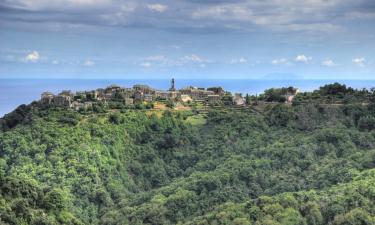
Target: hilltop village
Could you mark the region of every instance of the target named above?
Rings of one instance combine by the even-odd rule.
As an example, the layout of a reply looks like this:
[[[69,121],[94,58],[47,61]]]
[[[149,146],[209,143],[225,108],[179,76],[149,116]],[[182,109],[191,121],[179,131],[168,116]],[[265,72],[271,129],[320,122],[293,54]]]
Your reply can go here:
[[[50,92],[46,92],[42,93],[40,102],[44,104],[49,105],[71,108],[77,110],[86,109],[98,103],[105,104],[112,102],[116,102],[124,105],[130,107],[141,104],[151,105],[155,102],[162,102],[166,103],[170,106],[181,105],[188,105],[194,103],[198,103],[207,106],[221,105],[221,104],[237,106],[243,106],[250,105],[251,99],[248,95],[244,96],[240,93],[235,93],[234,95],[220,87],[212,87],[206,88],[189,86],[178,90],[175,87],[175,80],[172,78],[169,90],[164,91],[155,89],[147,85],[137,84],[130,88],[122,87],[115,85],[90,91],[75,92],[67,91],[66,90],[56,95]],[[291,103],[294,97],[298,92],[299,90],[291,87],[284,90],[282,96],[286,103]]]

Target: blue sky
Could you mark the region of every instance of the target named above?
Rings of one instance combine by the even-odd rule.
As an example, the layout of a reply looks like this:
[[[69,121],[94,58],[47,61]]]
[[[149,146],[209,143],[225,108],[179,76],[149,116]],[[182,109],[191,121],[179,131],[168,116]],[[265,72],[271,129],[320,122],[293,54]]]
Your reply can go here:
[[[272,79],[281,78],[334,79],[375,79],[375,1],[371,0],[246,0],[181,0],[177,1],[169,0],[152,1],[138,0],[0,0],[0,78],[124,78],[160,79],[173,77],[199,79],[246,78],[250,79],[267,77]]]

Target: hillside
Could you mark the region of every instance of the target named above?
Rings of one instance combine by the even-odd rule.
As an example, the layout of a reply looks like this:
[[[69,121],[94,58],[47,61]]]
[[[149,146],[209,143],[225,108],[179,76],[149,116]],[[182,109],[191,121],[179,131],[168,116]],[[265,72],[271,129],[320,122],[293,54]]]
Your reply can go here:
[[[375,224],[375,109],[372,98],[368,104],[352,101],[340,104],[322,105],[316,96],[305,94],[298,99],[298,104],[289,105],[276,103],[256,111],[251,108],[216,107],[211,109],[204,115],[189,110],[153,112],[142,109],[109,110],[105,112],[79,112],[56,107],[41,108],[36,105],[22,106],[1,120],[0,145],[0,224],[192,224],[281,224],[285,225],[350,224]]]

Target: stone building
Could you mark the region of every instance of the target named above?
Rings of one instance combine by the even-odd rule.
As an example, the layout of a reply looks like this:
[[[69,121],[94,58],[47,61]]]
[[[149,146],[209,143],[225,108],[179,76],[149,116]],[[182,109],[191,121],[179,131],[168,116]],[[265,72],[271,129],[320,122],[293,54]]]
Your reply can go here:
[[[233,104],[236,105],[240,106],[245,105],[246,101],[245,100],[242,96],[242,94],[238,93],[236,93],[233,97]]]
[[[85,94],[87,99],[94,100],[98,99],[99,93],[97,90],[92,90],[94,91],[86,91]]]
[[[121,87],[117,85],[113,84],[109,86],[105,89],[106,94],[107,93],[112,93],[117,91],[121,89]]]
[[[144,93],[142,91],[138,90],[134,92],[134,102],[139,103],[143,102],[144,98],[142,97],[144,97]]]
[[[134,104],[134,99],[132,98],[125,98],[124,101],[125,105],[129,106]]]
[[[148,102],[152,102],[153,100],[153,95],[151,94],[144,94],[143,97],[144,101]]]
[[[53,100],[53,104],[57,106],[71,107],[72,105],[73,98],[74,96],[72,92],[67,90],[64,90],[56,96],[54,96]]]
[[[156,94],[157,97],[164,100],[169,99],[170,95],[168,91],[158,91]]]
[[[49,92],[43,92],[41,95],[41,102],[44,104],[49,104],[49,105],[53,103],[53,99],[54,97],[53,93]]]
[[[179,91],[181,95],[189,95],[193,100],[200,101],[204,101],[207,99],[208,95],[214,95],[214,93],[215,92],[206,90],[203,88],[199,88],[190,86],[180,90]]]
[[[223,96],[225,93],[224,89],[221,87],[211,87],[207,88],[207,91],[211,91],[216,95],[218,95]]]
[[[192,98],[188,95],[180,95],[180,99],[183,103],[187,103],[192,101]]]
[[[169,94],[168,98],[172,100],[176,99],[179,95],[179,92],[177,91],[170,91],[168,92]]]
[[[57,95],[56,97],[55,95],[53,101],[54,105],[58,106],[71,107],[72,100],[70,96],[62,95]]]
[[[137,85],[133,85],[133,91],[139,91],[145,94],[153,94],[155,93],[155,89],[152,88],[147,85],[135,84]]]
[[[217,94],[215,95],[208,95],[207,98],[207,103],[211,105],[213,105],[220,104],[221,102],[221,96]]]
[[[289,87],[287,92],[284,96],[286,100],[286,103],[292,103],[293,100],[295,96],[299,93],[299,89],[297,88],[295,88]]]
[[[71,106],[73,109],[78,111],[79,110],[84,109],[82,110],[86,110],[90,107],[92,107],[93,103],[91,102],[83,102],[85,103],[77,102],[76,101],[72,103]]]

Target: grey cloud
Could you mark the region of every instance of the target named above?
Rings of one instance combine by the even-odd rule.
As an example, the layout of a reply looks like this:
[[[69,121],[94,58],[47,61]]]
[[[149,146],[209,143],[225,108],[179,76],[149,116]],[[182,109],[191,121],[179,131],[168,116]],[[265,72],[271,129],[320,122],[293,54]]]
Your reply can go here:
[[[0,0],[0,22],[9,26],[14,22],[33,23],[40,23],[47,22],[107,26],[155,28],[167,29],[171,31],[184,32],[221,32],[226,30],[249,31],[253,29],[268,29],[280,32],[286,31],[305,32],[333,32],[342,31],[345,24],[340,20],[347,19],[374,19],[373,12],[375,5],[374,1],[368,0],[351,1],[347,0],[308,0],[304,1],[296,0],[236,0],[232,1],[218,0],[208,0],[202,1],[194,0],[174,1],[170,0],[152,1],[141,0],[137,1],[103,0],[96,1],[92,0],[58,0],[54,1],[40,0],[29,1],[25,0]]]

